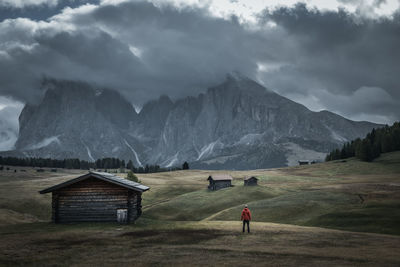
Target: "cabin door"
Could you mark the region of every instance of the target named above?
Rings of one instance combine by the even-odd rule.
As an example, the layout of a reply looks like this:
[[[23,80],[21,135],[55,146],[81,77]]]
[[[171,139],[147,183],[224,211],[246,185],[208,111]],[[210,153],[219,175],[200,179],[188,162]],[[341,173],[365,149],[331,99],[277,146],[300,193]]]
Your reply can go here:
[[[127,209],[117,209],[117,222],[120,223],[127,223],[128,221],[128,214]]]

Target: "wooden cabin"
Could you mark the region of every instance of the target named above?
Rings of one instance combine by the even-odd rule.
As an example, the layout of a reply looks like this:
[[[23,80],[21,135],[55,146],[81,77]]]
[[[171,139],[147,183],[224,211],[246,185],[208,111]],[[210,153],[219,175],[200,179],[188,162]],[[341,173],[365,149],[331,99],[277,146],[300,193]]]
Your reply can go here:
[[[258,184],[258,178],[257,178],[253,176],[249,177],[245,177],[244,180],[244,186],[257,186]]]
[[[207,180],[209,181],[209,184],[208,189],[211,190],[215,191],[224,188],[231,187],[232,185],[231,183],[233,179],[230,175],[210,175]]]
[[[48,188],[39,192],[42,194],[52,192],[52,222],[57,223],[82,222],[112,222],[129,223],[134,221],[142,214],[141,207],[142,193],[150,188],[143,185],[117,176],[112,174],[99,172],[89,172],[89,173],[79,177]]]
[[[311,163],[307,160],[300,160],[298,161],[299,165],[308,165]]]

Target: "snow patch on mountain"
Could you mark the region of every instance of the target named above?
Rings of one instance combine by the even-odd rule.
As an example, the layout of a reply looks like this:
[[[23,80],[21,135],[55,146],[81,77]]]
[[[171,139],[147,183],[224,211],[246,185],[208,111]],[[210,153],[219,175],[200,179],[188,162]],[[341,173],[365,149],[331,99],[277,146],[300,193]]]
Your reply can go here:
[[[59,145],[61,144],[61,143],[58,137],[60,136],[52,136],[47,138],[46,138],[36,144],[32,145],[27,148],[29,150],[33,150],[38,149],[49,146],[50,144],[55,143]]]
[[[347,139],[339,134],[335,131],[329,127],[325,125],[326,128],[330,131],[331,135],[332,138],[340,142],[348,142],[348,139]]]
[[[95,160],[92,155],[90,150],[88,146],[85,145],[85,146],[87,150],[88,156],[91,162],[94,162]]]
[[[254,144],[261,140],[264,134],[258,134],[250,133],[252,134],[247,134],[241,137],[241,138],[237,143],[236,141],[235,145],[249,145]]]
[[[244,156],[241,154],[234,154],[236,155],[222,156],[218,157],[207,160],[202,162],[203,163],[208,165],[213,164],[223,164],[230,160],[232,160],[239,157]]]
[[[169,160],[168,161],[170,162],[164,165],[168,168],[175,166],[176,166],[176,165],[178,162],[178,156],[179,152],[178,152]]]
[[[134,154],[136,162],[140,165],[138,166],[143,166],[139,159],[138,155],[137,153],[129,143],[124,139],[124,142],[132,152]]]
[[[334,139],[339,141],[342,142],[347,142],[348,140],[344,137],[343,137],[334,131],[331,131],[331,135]]]
[[[162,139],[165,145],[166,143],[167,145],[167,139],[164,131],[162,135]]]
[[[207,145],[203,146],[204,147],[200,150],[200,154],[198,156],[197,160],[199,160],[212,154],[216,146],[223,146],[223,145],[219,140],[215,140],[217,141],[212,142]]]
[[[97,97],[102,95],[103,91],[101,90],[96,90],[95,93],[96,98]]]

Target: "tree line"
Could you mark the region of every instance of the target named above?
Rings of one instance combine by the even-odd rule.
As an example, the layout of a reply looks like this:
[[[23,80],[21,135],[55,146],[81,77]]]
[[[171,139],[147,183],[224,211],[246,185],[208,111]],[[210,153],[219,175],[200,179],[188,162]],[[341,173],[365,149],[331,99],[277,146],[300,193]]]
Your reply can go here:
[[[368,133],[364,139],[358,138],[350,142],[344,144],[341,149],[336,149],[332,151],[327,155],[325,160],[327,161],[350,158],[351,157],[355,157],[363,161],[371,161],[376,158],[380,156],[381,153],[396,151],[400,150],[400,122],[396,122],[391,126],[387,125],[381,128],[375,129]]]
[[[99,159],[94,162],[90,162],[85,160],[81,160],[77,158],[73,158],[60,160],[61,159],[41,158],[28,158],[8,157],[4,157],[0,156],[0,165],[16,166],[29,167],[37,167],[41,168],[45,167],[50,168],[81,169],[87,170],[92,169],[128,169],[135,173],[149,173],[170,171],[186,169],[190,169],[188,164],[186,161],[182,166],[182,168],[176,167],[167,168],[163,168],[158,165],[151,165],[147,164],[144,166],[135,167],[131,159],[126,163],[125,161],[118,158],[105,158]]]

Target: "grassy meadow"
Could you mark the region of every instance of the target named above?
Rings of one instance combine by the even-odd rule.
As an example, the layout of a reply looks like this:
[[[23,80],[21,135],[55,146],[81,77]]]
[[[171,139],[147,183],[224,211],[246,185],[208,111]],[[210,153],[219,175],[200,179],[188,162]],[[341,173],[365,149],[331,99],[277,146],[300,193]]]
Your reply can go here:
[[[0,174],[0,265],[8,266],[23,265],[56,265],[60,266],[81,265],[243,265],[288,265],[331,266],[335,265],[368,266],[400,266],[400,182],[400,152],[386,153],[371,163],[351,159],[304,166],[263,170],[239,171],[217,171],[191,170],[137,175],[142,183],[152,188],[143,194],[143,215],[132,225],[121,225],[110,223],[93,223],[58,225],[50,224],[51,210],[51,194],[39,195],[38,190],[78,176],[86,172],[79,170],[59,170],[55,173],[48,170],[40,174],[33,168],[11,167]],[[212,173],[228,173],[234,178],[232,187],[213,192],[207,190],[207,176]],[[244,204],[248,204],[253,216],[251,234],[241,234],[240,213]],[[259,186],[243,187],[244,175],[253,175],[259,178]]]

